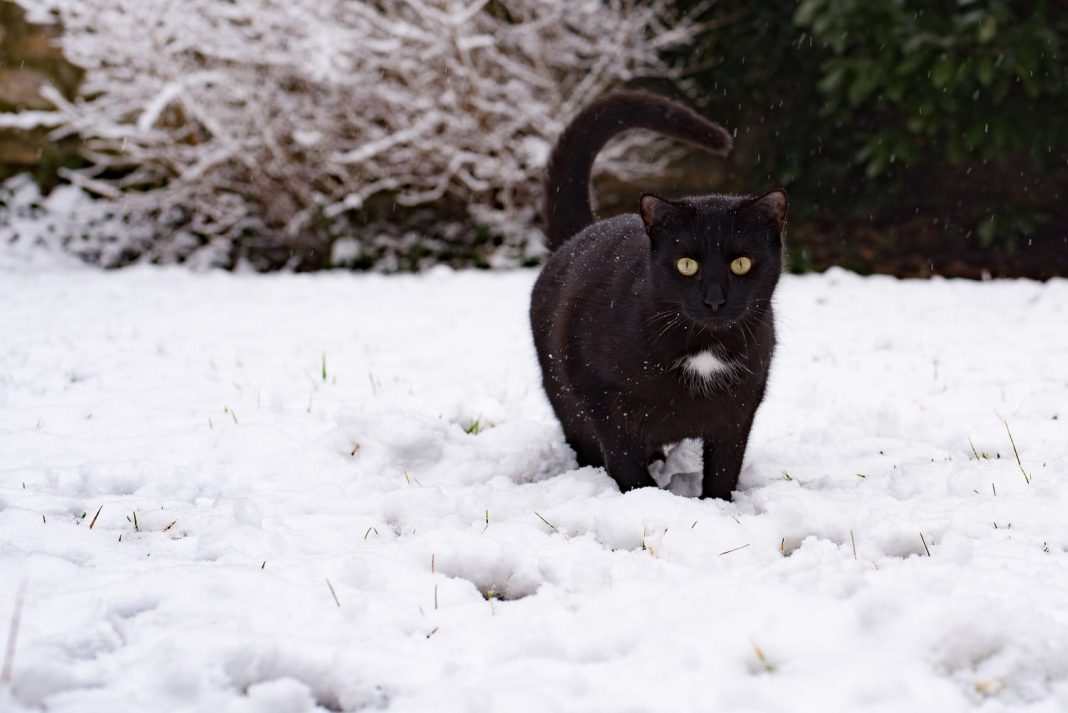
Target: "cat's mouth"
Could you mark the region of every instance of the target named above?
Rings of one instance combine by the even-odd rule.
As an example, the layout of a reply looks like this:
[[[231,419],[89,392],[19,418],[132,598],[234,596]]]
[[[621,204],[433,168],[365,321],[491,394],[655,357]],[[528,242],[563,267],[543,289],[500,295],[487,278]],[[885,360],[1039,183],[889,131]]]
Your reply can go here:
[[[734,312],[724,312],[720,311],[713,313],[706,312],[696,316],[688,311],[683,310],[683,315],[690,321],[701,327],[714,331],[718,331],[730,329],[736,327],[743,319],[747,313],[747,310],[743,309],[736,313]]]

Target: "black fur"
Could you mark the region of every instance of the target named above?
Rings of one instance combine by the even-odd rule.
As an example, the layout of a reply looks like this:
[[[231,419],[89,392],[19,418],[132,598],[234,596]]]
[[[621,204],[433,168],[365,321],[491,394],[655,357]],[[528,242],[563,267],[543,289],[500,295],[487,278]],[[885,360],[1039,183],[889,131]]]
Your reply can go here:
[[[589,199],[589,184],[593,162],[597,154],[612,137],[626,130],[640,128],[662,133],[713,153],[725,155],[731,151],[732,138],[721,126],[700,116],[685,106],[666,98],[646,92],[618,92],[595,101],[574,118],[561,134],[548,162],[544,213],[548,248],[553,252],[568,239],[593,222],[593,217]]]
[[[719,153],[729,150],[729,137],[721,128],[670,100],[639,92],[607,96],[581,113],[564,132],[551,158],[546,203],[550,247],[555,250],[536,282],[532,295],[531,320],[545,390],[581,465],[604,466],[622,490],[655,485],[647,466],[666,444],[693,437],[704,439],[703,496],[729,499],[735,488],[754,415],[762,400],[775,341],[771,298],[781,273],[786,196],[777,190],[760,197],[713,195],[670,201],[642,195],[638,213],[592,223],[588,195],[589,168],[597,151],[614,134],[635,127],[652,128]],[[688,358],[705,352],[731,367],[703,380],[686,367]],[[731,273],[730,262],[744,255],[752,261],[750,273],[740,276]],[[687,277],[676,266],[683,257],[699,262],[697,274]]]

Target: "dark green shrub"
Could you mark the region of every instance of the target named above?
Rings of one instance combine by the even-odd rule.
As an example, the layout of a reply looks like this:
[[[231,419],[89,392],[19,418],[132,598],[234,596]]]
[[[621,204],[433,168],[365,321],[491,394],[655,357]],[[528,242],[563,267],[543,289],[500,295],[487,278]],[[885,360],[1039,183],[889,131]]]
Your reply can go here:
[[[820,115],[869,123],[875,131],[857,136],[853,160],[863,165],[869,178],[882,175],[893,162],[914,165],[935,158],[959,165],[974,161],[1026,158],[1036,167],[1047,167],[1068,148],[1068,10],[1062,2],[1012,2],[1002,0],[944,3],[913,1],[802,0],[793,16],[799,30],[809,33],[823,52],[818,87],[823,99]]]
[[[920,0],[772,0],[762,3],[718,2],[703,13],[711,27],[696,49],[678,60],[695,60],[700,70],[692,77],[709,114],[738,129],[738,151],[729,189],[754,190],[782,182],[792,192],[794,225],[812,220],[841,225],[844,221],[895,222],[928,215],[944,230],[962,230],[984,243],[1012,243],[1041,230],[1057,230],[1068,223],[1068,211],[1063,207],[1068,177],[1068,6],[1055,0],[1016,3],[1001,0],[930,3]]]

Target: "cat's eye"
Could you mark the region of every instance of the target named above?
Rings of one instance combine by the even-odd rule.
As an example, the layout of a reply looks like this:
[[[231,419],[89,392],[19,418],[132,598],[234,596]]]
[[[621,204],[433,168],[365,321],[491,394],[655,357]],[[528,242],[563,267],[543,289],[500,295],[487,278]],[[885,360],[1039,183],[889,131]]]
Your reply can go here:
[[[732,273],[739,276],[747,274],[752,269],[752,260],[748,257],[743,256],[737,258],[730,263],[730,269]]]
[[[697,272],[699,267],[698,262],[692,259],[683,257],[679,259],[676,264],[678,271],[685,276],[694,276]]]

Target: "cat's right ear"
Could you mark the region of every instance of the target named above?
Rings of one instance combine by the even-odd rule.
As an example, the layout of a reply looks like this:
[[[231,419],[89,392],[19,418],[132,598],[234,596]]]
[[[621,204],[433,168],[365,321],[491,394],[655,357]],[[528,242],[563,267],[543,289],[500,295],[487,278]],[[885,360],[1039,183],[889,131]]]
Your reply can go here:
[[[788,200],[784,191],[776,189],[748,202],[749,209],[757,214],[774,232],[775,236],[781,236],[786,224]]]
[[[665,224],[674,211],[674,207],[670,202],[651,194],[643,194],[640,199],[640,213],[647,234],[652,238],[654,232]]]

